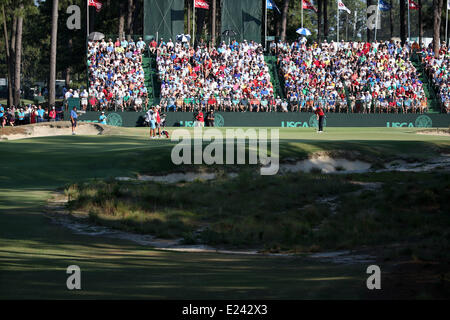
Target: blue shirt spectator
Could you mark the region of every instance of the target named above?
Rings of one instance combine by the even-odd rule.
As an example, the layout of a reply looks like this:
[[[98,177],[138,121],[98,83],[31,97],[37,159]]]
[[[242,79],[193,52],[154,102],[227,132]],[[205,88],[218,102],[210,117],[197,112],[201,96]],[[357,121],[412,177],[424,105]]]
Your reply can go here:
[[[107,118],[104,113],[103,111],[99,118],[99,120],[101,124],[105,124],[105,125],[107,124],[106,120]]]

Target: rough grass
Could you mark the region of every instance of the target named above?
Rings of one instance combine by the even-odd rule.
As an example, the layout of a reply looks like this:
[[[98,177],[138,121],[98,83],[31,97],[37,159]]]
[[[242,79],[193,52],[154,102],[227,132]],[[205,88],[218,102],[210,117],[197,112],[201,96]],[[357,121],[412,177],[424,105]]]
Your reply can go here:
[[[373,298],[375,293],[366,289],[366,265],[339,265],[307,260],[302,257],[283,259],[278,257],[205,254],[158,251],[123,240],[74,234],[69,230],[53,224],[43,215],[45,202],[56,188],[69,184],[92,182],[92,179],[106,179],[121,176],[133,176],[145,173],[155,174],[180,169],[170,163],[170,150],[174,143],[169,141],[149,141],[147,128],[120,128],[118,135],[89,137],[75,136],[38,138],[19,141],[1,142],[0,177],[0,298],[5,299],[246,299],[344,299]],[[280,130],[280,153],[282,157],[303,158],[316,151],[342,150],[358,151],[376,158],[402,156],[408,158],[433,157],[450,148],[450,138],[416,134],[413,128],[327,128],[327,134],[317,135],[313,130],[286,128]],[[429,287],[423,287],[422,279],[417,280],[416,273],[401,271],[384,282],[379,298],[398,298],[399,288],[404,291],[405,300],[420,297],[449,297]],[[432,256],[433,241],[441,240],[445,232],[440,231],[434,235],[393,250],[391,258],[397,264],[396,257],[400,254],[407,255],[407,259]],[[359,175],[350,179],[365,181],[379,180],[388,183],[416,182],[419,186],[427,174],[381,174]],[[79,265],[82,271],[82,290],[75,292],[66,289],[66,268],[71,264]],[[162,205],[173,213],[174,218],[162,218],[167,212],[158,207],[152,218],[164,221],[175,219],[177,212],[197,214],[202,207],[192,210],[183,207]],[[315,225],[322,209],[316,208],[301,218]],[[192,202],[193,192],[179,184],[184,203]],[[189,233],[183,236],[186,241],[199,241],[196,234]],[[272,195],[264,189],[254,190],[252,196],[263,194],[268,198]],[[381,261],[377,261],[385,274],[389,274],[389,265]],[[219,198],[224,204],[222,215],[226,213],[231,203]],[[396,282],[400,285],[392,288],[390,297],[385,287]],[[298,193],[298,188],[292,188],[292,197]],[[430,268],[428,264],[426,270],[419,269],[420,275]],[[402,280],[398,274],[410,276]],[[277,189],[270,189],[271,194],[276,194]],[[172,200],[169,193],[163,199]],[[189,227],[187,221],[177,218]],[[207,190],[209,185],[205,184],[202,190]],[[430,285],[434,286],[437,280],[432,280]],[[197,198],[202,199],[203,195],[198,193]],[[448,223],[439,227],[444,230]]]
[[[306,252],[328,249],[352,249],[367,245],[381,245],[399,242],[419,242],[426,241],[436,244],[435,257],[448,258],[443,252],[450,247],[450,207],[448,200],[450,193],[450,174],[424,173],[382,173],[370,180],[384,183],[382,189],[361,191],[361,187],[349,183],[350,179],[364,179],[366,175],[354,175],[350,176],[311,174],[291,174],[284,176],[264,177],[254,174],[248,169],[232,180],[224,178],[217,181],[185,183],[176,185],[166,185],[155,183],[136,183],[112,181],[106,182],[99,181],[69,186],[67,190],[72,200],[69,205],[70,210],[80,210],[88,213],[93,222],[117,228],[169,238],[184,238],[186,243],[202,243],[221,246],[257,247],[272,251]],[[330,196],[336,197],[336,211],[333,215],[328,205],[317,201]]]
[[[198,241],[209,244],[220,245],[277,247],[298,244],[307,244],[313,229],[329,214],[326,206],[315,203],[316,198],[329,194],[340,194],[356,190],[356,187],[347,183],[343,179],[314,175],[298,175],[262,177],[249,170],[243,172],[235,179],[230,180],[225,178],[212,182],[197,182],[174,185],[166,185],[154,183],[132,183],[113,181],[105,182],[99,181],[69,186],[66,190],[70,197],[69,209],[85,211],[94,222],[127,230],[173,238],[185,237],[188,242]],[[206,226],[195,240],[192,233]]]

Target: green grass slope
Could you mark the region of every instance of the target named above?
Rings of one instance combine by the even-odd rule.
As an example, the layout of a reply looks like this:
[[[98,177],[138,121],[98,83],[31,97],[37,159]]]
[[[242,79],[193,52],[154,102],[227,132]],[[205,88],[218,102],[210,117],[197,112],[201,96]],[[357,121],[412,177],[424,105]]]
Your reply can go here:
[[[72,183],[147,173],[167,172],[175,168],[170,159],[170,151],[175,142],[165,141],[149,141],[146,129],[122,129],[121,135],[107,136],[66,136],[30,139],[0,143],[0,299],[50,298],[77,299],[105,298],[158,299],[164,298],[181,299],[246,299],[250,298],[285,299],[355,299],[367,296],[365,265],[336,265],[309,261],[300,257],[294,258],[181,253],[158,251],[126,241],[78,235],[53,224],[42,214],[43,206],[53,190]],[[304,157],[315,151],[335,149],[358,150],[371,156],[390,157],[400,153],[407,157],[426,157],[450,148],[449,137],[417,135],[407,129],[368,129],[329,129],[328,133],[320,136],[307,129],[280,130],[282,157]],[[73,292],[66,289],[66,268],[74,263],[82,269],[82,291]]]

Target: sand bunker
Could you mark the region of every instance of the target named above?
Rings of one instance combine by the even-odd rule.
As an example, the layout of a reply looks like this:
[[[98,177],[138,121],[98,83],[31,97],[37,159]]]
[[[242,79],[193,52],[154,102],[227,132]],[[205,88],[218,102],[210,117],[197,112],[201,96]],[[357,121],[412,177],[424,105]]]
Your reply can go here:
[[[67,121],[63,121],[61,122],[43,123],[20,126],[0,128],[0,140],[14,140],[41,137],[70,135],[72,135],[71,123]],[[105,133],[107,126],[99,124],[85,123],[79,123],[76,131],[77,135],[101,135]]]
[[[450,136],[450,129],[429,129],[425,130],[422,130],[417,132],[417,134],[431,135],[442,136]]]
[[[297,172],[310,173],[333,174],[365,173],[370,172],[374,173],[381,172],[391,172],[395,171],[406,172],[449,171],[450,169],[450,154],[440,154],[442,156],[418,162],[408,162],[401,159],[384,163],[382,164],[383,168],[375,169],[372,163],[355,159],[347,159],[342,157],[336,158],[320,153],[314,155],[310,158],[293,162],[280,164],[279,174],[283,175]],[[149,176],[145,175],[140,175],[137,177],[116,177],[116,181],[133,181],[154,182],[172,184],[183,182],[206,181],[214,180],[218,178],[218,174],[213,172],[182,172],[177,173],[171,173],[164,175]],[[239,173],[230,172],[225,175],[231,179],[238,177]],[[380,187],[374,184],[373,188]]]
[[[280,164],[280,172],[283,174],[293,172],[315,173],[332,174],[362,173],[371,172],[385,172],[396,171],[411,172],[440,171],[446,171],[450,170],[450,154],[441,154],[440,156],[420,161],[411,162],[400,159],[393,161],[382,163],[383,168],[375,169],[373,163],[356,159],[353,154],[348,157],[344,154],[331,155],[322,153],[312,154],[309,159],[300,160],[295,162]]]
[[[343,158],[333,158],[329,156],[324,155],[320,155],[320,156],[304,160],[299,161],[294,164],[284,164],[280,165],[280,170],[282,173],[291,172],[312,172],[316,171],[324,173],[332,173],[337,172],[348,173],[367,172],[371,168],[371,164],[369,163],[358,160],[350,160]]]

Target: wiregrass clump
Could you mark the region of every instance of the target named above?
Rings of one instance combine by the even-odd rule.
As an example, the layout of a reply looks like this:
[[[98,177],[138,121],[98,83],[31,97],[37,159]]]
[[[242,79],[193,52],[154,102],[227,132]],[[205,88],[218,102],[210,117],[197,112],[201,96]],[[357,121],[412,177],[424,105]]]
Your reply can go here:
[[[218,246],[249,247],[259,247],[271,251],[315,251],[329,249],[355,248],[365,245],[377,245],[403,241],[421,241],[437,236],[441,240],[440,247],[448,247],[450,240],[444,236],[450,234],[449,198],[450,192],[449,174],[419,173],[394,173],[360,174],[332,176],[316,173],[310,174],[294,173],[281,176],[262,176],[244,170],[236,179],[229,179],[225,176],[213,181],[202,182],[198,181],[174,185],[146,182],[97,181],[69,186],[65,191],[72,196],[68,209],[86,212],[93,222],[124,230],[150,234],[163,238],[182,238],[185,244],[206,244]],[[362,186],[350,182],[357,179],[383,183],[382,189],[362,190]],[[332,197],[331,201],[325,202],[320,200]]]

